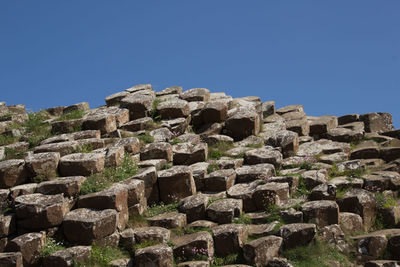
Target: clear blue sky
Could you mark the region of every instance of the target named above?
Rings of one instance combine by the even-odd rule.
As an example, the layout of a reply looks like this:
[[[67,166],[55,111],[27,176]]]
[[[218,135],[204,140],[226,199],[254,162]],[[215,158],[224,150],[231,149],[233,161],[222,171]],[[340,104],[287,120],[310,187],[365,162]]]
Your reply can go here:
[[[42,0],[0,1],[0,100],[12,104],[22,103],[34,111],[52,106],[67,105],[82,101],[88,101],[92,107],[102,105],[106,96],[139,83],[151,83],[156,91],[172,85],[181,85],[185,90],[195,87],[205,87],[215,92],[222,91],[235,97],[254,95],[259,96],[264,100],[275,100],[277,107],[293,104],[303,104],[308,115],[340,115],[352,113],[391,112],[397,129],[400,124],[400,0],[342,0],[328,1],[286,0],[282,1],[188,0],[175,1],[79,0],[70,1]]]

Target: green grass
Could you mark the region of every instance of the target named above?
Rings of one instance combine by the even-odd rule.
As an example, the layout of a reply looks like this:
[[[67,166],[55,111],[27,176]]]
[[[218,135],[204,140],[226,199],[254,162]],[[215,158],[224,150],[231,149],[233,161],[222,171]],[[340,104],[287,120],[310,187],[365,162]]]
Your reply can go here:
[[[224,156],[227,156],[226,151],[227,151],[235,146],[233,144],[221,141],[211,145],[208,148],[208,158],[211,159],[219,159]]]
[[[14,137],[8,135],[2,134],[0,136],[0,146],[3,146],[11,144],[17,141],[18,139]]]
[[[153,101],[152,110],[150,112],[150,117],[152,117],[154,121],[161,121],[161,116],[158,111],[157,108],[160,102],[162,102],[162,100],[158,98],[157,98]]]
[[[154,141],[154,137],[152,136],[147,132],[145,134],[139,135],[137,137],[143,145],[144,144],[153,143]]]
[[[55,252],[60,250],[64,250],[66,248],[62,242],[58,242],[54,239],[50,237],[46,238],[46,239],[44,247],[40,250],[40,256],[43,258],[48,256]]]
[[[78,148],[73,151],[73,153],[89,153],[93,151],[94,150],[92,144],[88,143],[89,144],[84,144],[79,146]]]
[[[76,110],[63,114],[56,119],[56,121],[64,121],[69,120],[78,119],[82,118],[85,114],[85,112],[81,110]]]
[[[176,145],[174,144],[182,143],[182,140],[178,139],[180,138],[174,137],[172,141],[168,142],[172,145]]]
[[[304,195],[308,196],[309,195],[311,194],[311,191],[307,189],[307,188],[304,181],[303,177],[300,175],[298,175],[299,179],[299,182],[297,190],[295,194],[295,197],[300,197]]]
[[[375,195],[377,202],[378,209],[379,208],[388,208],[393,207],[397,205],[397,200],[395,197],[391,196],[387,196],[385,195],[381,192],[376,192]]]
[[[41,112],[33,113],[29,113],[28,116],[28,120],[23,123],[22,125],[26,130],[26,134],[21,138],[26,140],[29,144],[31,149],[32,148],[40,144],[40,142],[52,136],[51,131],[51,127],[48,123],[44,123],[44,121],[50,118],[50,117],[48,113],[44,111],[39,111]]]
[[[167,204],[161,202],[157,205],[151,206],[146,210],[145,214],[147,217],[151,217],[156,216],[160,214],[168,212],[177,211],[179,203],[178,202]]]
[[[349,188],[339,188],[341,187],[337,188],[336,193],[336,199],[342,199],[347,192],[349,191]]]
[[[0,121],[8,121],[12,119],[13,114],[11,113],[7,113],[0,116]]]
[[[248,144],[244,147],[255,148],[259,148],[263,147],[263,144],[261,143],[257,144]]]
[[[217,163],[213,162],[209,164],[207,168],[207,173],[209,174],[213,172],[221,169],[219,165]]]
[[[129,215],[129,220],[127,224],[130,228],[134,229],[135,228],[144,227],[148,226],[148,223],[145,217],[139,214]]]
[[[110,266],[110,262],[117,259],[125,258],[129,258],[130,256],[128,252],[119,248],[106,247],[92,246],[91,255],[89,259],[83,263],[79,263],[75,264],[78,266],[85,267],[93,266],[100,267],[105,267]]]
[[[234,253],[236,254],[230,254],[223,257],[214,257],[214,259],[213,263],[209,266],[214,267],[228,265],[241,264],[245,264],[246,262],[244,259],[243,255],[238,253]]]
[[[120,182],[133,176],[138,172],[138,168],[136,163],[129,154],[125,154],[124,158],[121,165],[116,168],[106,168],[102,173],[94,174],[88,177],[82,185],[80,194],[83,195],[91,193],[100,191],[112,185],[113,183]]]
[[[362,178],[363,175],[369,172],[368,171],[368,170],[362,168],[358,168],[353,170],[349,170],[339,171],[337,165],[335,164],[333,164],[331,170],[330,170],[328,175],[330,178],[342,176],[345,176],[353,178]]]
[[[240,216],[239,218],[234,219],[233,223],[236,224],[251,224],[251,218],[249,217],[243,212]]]
[[[329,261],[337,261],[345,266],[349,266],[351,262],[349,258],[345,255],[341,253],[335,248],[330,246],[322,241],[315,241],[315,243],[307,246],[299,246],[292,249],[288,249],[283,251],[283,257],[287,258],[295,267],[328,267],[333,265],[328,264]]]
[[[161,170],[166,170],[172,168],[172,165],[170,164],[164,164],[161,168]]]
[[[5,156],[4,160],[15,159],[21,159],[25,158],[25,154],[27,154],[23,151],[24,152],[20,152],[16,150],[11,148],[5,147],[4,154],[5,152]]]
[[[149,240],[150,241],[146,241],[139,243],[135,244],[132,248],[133,252],[134,251],[138,249],[147,247],[159,244],[161,243],[159,241]]]

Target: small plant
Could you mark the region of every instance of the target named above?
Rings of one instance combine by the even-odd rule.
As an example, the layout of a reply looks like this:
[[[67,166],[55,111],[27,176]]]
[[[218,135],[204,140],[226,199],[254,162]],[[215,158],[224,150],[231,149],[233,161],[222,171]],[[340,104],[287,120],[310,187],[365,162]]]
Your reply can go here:
[[[299,175],[299,182],[296,193],[295,194],[296,197],[307,196],[311,194],[311,191],[307,189],[305,182],[303,177]]]
[[[1,135],[0,136],[0,146],[3,146],[11,144],[17,141],[18,139],[12,136],[7,135],[3,134]]]
[[[89,153],[93,151],[94,149],[93,150],[93,145],[89,143],[85,144],[84,144],[80,146],[72,152],[75,153]]]
[[[229,265],[241,264],[245,264],[246,262],[244,259],[243,255],[240,253],[233,253],[235,254],[230,254],[223,257],[214,257],[213,262],[210,266],[213,267]]]
[[[157,215],[168,212],[177,211],[179,203],[177,202],[176,202],[169,204],[165,204],[161,202],[160,203],[160,204],[149,207],[146,211],[146,216],[149,217],[157,216]]]
[[[214,161],[210,161],[212,162],[208,165],[207,169],[207,173],[209,174],[213,172],[221,169],[219,165],[220,164],[218,164]]]
[[[246,144],[245,148],[246,147],[253,148],[260,148],[264,145],[261,143],[256,144],[252,143],[254,144],[249,143],[251,144]]]
[[[10,121],[12,118],[13,114],[11,113],[7,113],[0,116],[0,121]]]
[[[335,164],[333,164],[332,167],[329,172],[329,177],[335,177],[344,176],[352,178],[362,178],[363,175],[369,171],[362,168],[358,168],[356,169],[339,171],[338,166]]]
[[[339,262],[343,266],[349,266],[351,261],[348,257],[340,252],[334,247],[329,246],[326,242],[316,240],[315,242],[307,246],[298,246],[294,248],[285,250],[283,252],[283,256],[289,260],[294,266],[305,267],[312,267],[331,266],[327,264],[330,261],[335,261]]]
[[[208,158],[211,159],[219,159],[223,156],[226,156],[226,151],[232,148],[233,148],[233,144],[221,141],[219,142],[218,142],[209,146],[208,149]]]
[[[138,249],[147,247],[159,244],[161,243],[158,241],[152,240],[148,240],[150,241],[146,241],[139,243],[135,244],[132,248],[133,252],[134,251]]]
[[[250,217],[248,216],[243,212],[240,216],[239,218],[235,219],[234,219],[233,223],[238,224],[251,224],[252,222]]]
[[[13,159],[23,159],[25,156],[25,152],[18,151],[14,149],[6,147],[5,148],[4,150],[5,156],[4,160]]]
[[[64,121],[69,120],[78,119],[82,118],[85,114],[85,112],[81,110],[75,110],[70,112],[69,112],[62,115],[58,118],[57,117],[56,121]]]
[[[154,141],[154,137],[152,136],[147,132],[146,133],[138,136],[138,138],[141,142],[143,144],[153,143]]]
[[[394,207],[397,205],[397,200],[395,197],[387,195],[381,192],[376,192],[375,195],[377,202],[378,209],[379,208],[383,208],[383,209],[387,208]]]
[[[168,142],[172,145],[176,145],[174,144],[182,143],[182,142],[179,138],[175,137],[174,137],[172,141]]]
[[[91,255],[89,259],[83,263],[78,263],[77,266],[83,266],[81,267],[90,266],[105,267],[110,266],[110,262],[116,259],[125,258],[130,257],[129,253],[126,251],[119,248],[105,247],[96,246],[92,246]]]
[[[162,100],[158,98],[156,98],[153,102],[152,110],[150,112],[150,117],[152,117],[154,121],[161,121],[161,116],[158,111],[157,108],[160,102],[162,102]]]
[[[121,165],[116,168],[107,168],[101,173],[94,174],[88,177],[82,185],[81,190],[81,195],[100,191],[112,185],[113,183],[120,182],[133,176],[138,172],[138,168],[136,163],[129,154],[125,154],[124,158]]]
[[[172,168],[172,165],[170,164],[164,164],[161,168],[161,170],[166,170]]]
[[[336,194],[336,199],[343,199],[344,195],[349,191],[349,188],[345,188],[339,187],[338,189],[337,187]]]
[[[148,226],[148,223],[145,217],[139,214],[134,214],[129,216],[128,226],[133,229],[136,228],[140,227],[144,227]]]
[[[62,242],[58,242],[54,239],[50,237],[49,237],[47,238],[46,238],[44,247],[42,248],[40,252],[40,256],[43,258],[48,256],[55,252],[60,250],[64,250],[65,248],[64,244]]]

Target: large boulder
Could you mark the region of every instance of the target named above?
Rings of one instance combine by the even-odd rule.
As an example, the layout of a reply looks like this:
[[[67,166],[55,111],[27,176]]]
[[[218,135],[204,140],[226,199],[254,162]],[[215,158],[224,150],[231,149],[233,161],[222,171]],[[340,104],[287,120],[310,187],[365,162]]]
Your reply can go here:
[[[162,119],[173,119],[181,117],[187,117],[189,114],[189,106],[188,102],[184,100],[176,99],[177,100],[172,100],[161,102],[157,105],[157,110],[159,113]]]
[[[8,252],[19,252],[22,254],[23,262],[23,266],[38,266],[40,263],[40,253],[42,249],[45,245],[45,239],[46,237],[44,233],[28,233],[19,236],[9,241],[5,249],[7,253]]]
[[[90,245],[95,241],[103,238],[114,233],[117,227],[117,211],[112,209],[96,210],[82,208],[80,209],[76,209],[68,213],[65,217],[63,223],[63,231],[65,237],[69,242],[84,245]]]
[[[280,228],[278,232],[279,234],[283,239],[283,244],[285,249],[289,249],[300,245],[307,245],[313,240],[316,233],[316,226],[317,225],[308,223],[309,224],[303,223],[295,223],[291,224],[285,225]]]
[[[245,164],[249,165],[253,165],[265,163],[269,163],[274,165],[276,167],[280,166],[283,157],[279,150],[273,149],[272,147],[268,146],[264,146],[264,147],[248,151],[245,153],[244,162]]]
[[[175,202],[180,199],[190,196],[196,193],[196,189],[192,174],[190,168],[186,166],[175,166],[171,168],[163,171],[158,172],[158,180],[160,192],[160,198],[164,203],[168,203]]]
[[[150,266],[161,267],[173,267],[173,250],[168,245],[164,244],[160,244],[142,248],[135,250],[135,267],[146,267]]]
[[[210,99],[210,92],[208,89],[202,88],[192,88],[194,89],[190,89],[180,94],[180,96],[182,99],[190,102],[195,101],[209,101]]]
[[[161,143],[152,143],[145,145],[142,149],[140,153],[140,158],[143,162],[143,160],[156,159],[164,159],[168,161],[172,161],[173,158],[172,147],[169,143],[159,142]]]
[[[251,135],[258,135],[260,128],[260,118],[258,114],[252,109],[241,108],[236,111],[236,113],[229,117],[226,121],[224,130],[226,135],[230,136],[236,140],[241,140]]]
[[[25,183],[28,177],[28,174],[25,165],[25,161],[20,159],[10,159],[12,160],[7,160],[0,162],[0,188],[8,188],[21,184]]]
[[[252,241],[244,245],[243,250],[244,257],[246,261],[250,264],[257,266],[267,266],[267,263],[275,257],[277,257],[282,245],[282,238],[274,236],[266,236],[268,237],[263,237]]]
[[[27,170],[31,173],[32,176],[36,176],[41,175],[47,177],[56,177],[57,173],[58,164],[60,159],[60,153],[56,152],[46,152],[48,153],[43,153],[31,154],[27,157],[25,158]]]
[[[210,259],[214,253],[214,244],[213,239],[210,233],[206,231],[202,231],[193,234],[185,235],[176,239],[175,239],[173,252],[175,257],[183,257],[187,259],[192,259],[197,256],[202,255]]]
[[[75,153],[69,155],[63,156],[60,160],[59,167],[59,171],[62,176],[88,176],[94,173],[100,172],[104,170],[105,160],[105,155],[102,153]]]
[[[320,228],[329,225],[334,224],[338,224],[339,214],[339,207],[335,201],[323,200],[319,200],[317,201],[312,201],[304,203],[301,207],[304,217],[304,222],[314,223]]]
[[[242,212],[242,200],[240,199],[219,199],[221,200],[217,200],[211,204],[207,207],[207,214],[208,218],[213,221],[218,223],[219,224],[223,224],[232,223],[234,217],[240,217],[240,216]]]
[[[64,198],[62,194],[54,195],[44,195],[36,193],[36,194],[23,195],[16,198],[15,200],[16,214],[18,225],[18,227],[31,230],[37,230],[49,228],[55,226],[57,226],[61,224],[65,215],[69,210],[69,206],[68,201]]]
[[[215,251],[216,255],[225,256],[239,252],[243,246],[245,241],[247,240],[247,228],[245,225],[237,224],[225,224],[213,228],[212,230],[214,238]]]
[[[364,225],[364,229],[367,230],[373,225],[376,213],[377,207],[377,203],[376,198],[374,194],[368,191],[361,189],[352,189],[345,193],[343,197],[337,201],[341,212],[348,212],[355,213],[359,215],[363,218]]]
[[[364,122],[365,131],[368,132],[384,132],[394,130],[394,128],[392,124],[392,115],[388,113],[366,113],[368,114],[364,114],[360,115],[360,121]]]
[[[186,142],[184,143],[180,143],[173,145],[172,149],[173,155],[173,163],[176,165],[190,165],[198,162],[202,162],[206,161],[207,156],[208,152],[208,148],[207,144],[204,143],[194,144]]]

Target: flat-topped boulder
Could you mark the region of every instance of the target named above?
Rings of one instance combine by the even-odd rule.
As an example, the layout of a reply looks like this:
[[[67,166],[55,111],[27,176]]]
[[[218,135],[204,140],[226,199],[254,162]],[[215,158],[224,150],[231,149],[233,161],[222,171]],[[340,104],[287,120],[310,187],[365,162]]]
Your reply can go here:
[[[347,192],[344,195],[341,199],[337,200],[339,207],[341,212],[350,212],[355,213],[359,215],[363,218],[364,228],[366,230],[370,228],[373,224],[376,213],[377,207],[377,203],[375,195],[371,192],[361,189],[352,189]]]
[[[220,224],[232,223],[234,217],[240,217],[240,216],[242,212],[242,207],[243,207],[241,199],[219,199],[221,200],[217,200],[211,204],[207,207],[207,215],[209,219]]]
[[[137,249],[135,252],[135,267],[159,266],[173,267],[173,252],[172,248],[165,244],[159,244],[157,245],[150,246],[143,248]]]
[[[169,143],[164,142],[161,142],[157,143],[152,143],[145,145],[142,149],[140,153],[140,160],[159,159],[164,159],[168,161],[172,161],[173,158],[172,147]]]
[[[41,175],[47,177],[56,177],[58,165],[60,158],[60,153],[56,152],[46,152],[48,153],[43,153],[31,154],[27,157],[25,159],[27,169],[30,173],[32,176],[36,176]]]
[[[248,183],[238,183],[234,185],[227,190],[227,196],[231,198],[241,199],[243,204],[243,211],[245,212],[249,212],[256,211],[257,209],[256,205],[253,198],[253,195],[260,181],[256,179],[256,181]]]
[[[140,91],[136,93],[133,93],[127,96],[120,100],[120,107],[128,109],[129,111],[130,120],[138,119],[141,118],[149,116],[151,111],[154,100],[154,95],[148,94],[141,94]]]
[[[275,167],[271,164],[267,163],[263,163],[263,164],[250,165],[246,165],[239,168],[235,170],[237,175],[236,180],[237,178],[237,183],[250,182],[259,179],[267,178],[275,175]]]
[[[149,117],[145,117],[137,119],[125,123],[120,126],[120,130],[121,129],[129,131],[134,132],[151,129],[153,123],[153,119]]]
[[[62,194],[66,197],[70,197],[78,195],[80,191],[82,183],[87,179],[83,176],[72,176],[68,177],[64,177],[58,178],[54,180],[48,181],[43,182],[38,184],[35,191],[36,193],[40,193],[46,195],[53,195]]]
[[[174,240],[175,245],[173,251],[175,257],[184,257],[192,260],[195,256],[202,255],[210,259],[214,253],[214,245],[213,238],[209,232],[205,231],[201,231],[193,234],[185,235]]]
[[[150,225],[153,226],[157,226],[166,228],[170,229],[171,228],[182,228],[186,226],[187,222],[186,218],[186,214],[175,212],[167,212],[169,213],[164,213],[151,217],[147,219]]]
[[[339,207],[335,201],[323,200],[319,200],[317,201],[311,201],[304,203],[301,207],[301,211],[303,212],[304,220],[305,222],[314,223],[320,228],[329,225],[334,224],[338,224],[339,214]]]
[[[9,188],[26,182],[28,177],[28,173],[25,166],[25,161],[21,159],[10,159],[12,160],[7,160],[0,162],[0,188]]]
[[[46,235],[43,233],[28,233],[19,236],[9,241],[5,249],[6,252],[19,252],[22,254],[23,266],[38,266],[40,263],[40,257],[41,249],[44,248]]]
[[[249,109],[241,108],[234,114],[228,117],[228,118],[225,122],[225,129],[224,127],[225,134],[231,137],[235,140],[241,140],[251,135],[256,135],[259,133],[260,123],[260,118],[258,114],[253,110]]]
[[[102,153],[75,153],[61,157],[59,164],[59,171],[62,176],[88,176],[92,174],[100,172],[104,170],[105,160],[105,155]]]
[[[283,239],[283,244],[285,249],[287,249],[295,247],[301,245],[306,245],[310,243],[314,238],[316,233],[316,226],[315,224],[305,223],[292,223],[294,224],[290,224],[282,226],[279,230],[279,234]]]
[[[117,127],[117,123],[116,120],[115,115],[107,114],[95,114],[97,115],[92,115],[88,116],[83,120],[82,124],[82,128],[85,130],[100,130],[102,134],[105,134],[110,133],[116,131]]]
[[[336,142],[330,140],[324,139],[320,139],[320,140],[312,142],[307,142],[300,145],[299,144],[299,149],[297,153],[298,156],[315,156],[322,153],[326,154],[330,154],[338,152],[346,152],[350,151],[350,145],[346,143]]]
[[[36,230],[45,229],[51,227],[56,226],[61,224],[63,220],[65,215],[69,210],[69,206],[68,201],[64,198],[62,194],[54,195],[44,195],[36,193],[35,194],[23,195],[16,198],[15,201],[16,214],[18,227],[31,230]]]
[[[131,231],[134,237],[136,242],[139,243],[150,241],[156,241],[162,243],[167,243],[170,239],[170,230],[166,229],[166,228],[154,226],[149,226],[151,227],[143,227],[135,228]]]
[[[172,168],[158,172],[158,180],[161,200],[165,203],[169,203],[174,202],[185,197],[193,195],[196,193],[196,189],[191,170],[188,166],[173,166]]]
[[[267,182],[268,183],[258,185],[255,190],[253,197],[254,202],[258,210],[267,210],[269,206],[275,204],[279,205],[283,202],[287,201],[289,198],[289,184],[285,183]]]
[[[90,245],[95,241],[110,235],[115,232],[117,225],[117,211],[113,209],[97,210],[82,208],[80,209],[76,209],[67,213],[65,217],[62,225],[64,234],[66,239],[70,242],[79,244],[84,245]]]
[[[179,143],[172,146],[173,159],[173,163],[176,165],[190,165],[199,162],[203,162],[206,160],[208,152],[208,147],[206,143],[193,144],[193,143],[186,142],[184,143]]]
[[[206,208],[209,200],[208,196],[201,194],[196,194],[198,195],[191,196],[181,199],[181,200],[178,207],[179,211],[186,214],[187,222],[189,223],[206,218]]]
[[[23,265],[23,260],[21,252],[8,252],[4,253],[0,253],[0,266],[9,267],[22,267]]]
[[[91,254],[91,246],[74,246],[61,250],[57,251],[51,254],[43,259],[43,265],[50,267],[72,267],[76,265],[76,263],[83,263],[89,259]]]
[[[160,102],[157,106],[157,110],[159,113],[162,119],[173,119],[181,117],[186,117],[188,116],[190,111],[188,102],[184,100],[179,99],[175,99],[173,100],[169,100]]]
[[[236,224],[224,224],[213,228],[212,227],[212,231],[214,239],[215,253],[218,255],[225,256],[239,252],[243,246],[245,241],[247,241],[248,234],[246,225]]]
[[[282,238],[275,236],[269,236],[265,237],[259,238],[245,244],[243,250],[244,257],[247,263],[257,266],[267,266],[267,263],[274,258],[277,257],[282,245]]]
[[[102,209],[114,209],[118,211],[124,210],[128,208],[128,189],[122,184],[114,184],[114,185],[99,192],[92,193],[80,196],[77,202],[77,208],[88,208],[101,210]]]
[[[235,170],[231,169],[221,169],[223,170],[218,170],[211,173],[204,178],[204,190],[214,192],[225,191],[227,190],[235,184],[236,177],[236,173]]]
[[[280,151],[272,148],[273,147],[268,146],[264,146],[264,147],[248,151],[245,153],[244,162],[245,164],[249,165],[253,165],[265,163],[269,163],[274,165],[275,167],[280,166],[283,157]]]
[[[180,94],[181,99],[191,102],[194,101],[209,101],[210,99],[210,92],[208,89],[202,88],[194,88],[183,92],[183,93]]]

